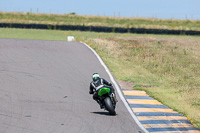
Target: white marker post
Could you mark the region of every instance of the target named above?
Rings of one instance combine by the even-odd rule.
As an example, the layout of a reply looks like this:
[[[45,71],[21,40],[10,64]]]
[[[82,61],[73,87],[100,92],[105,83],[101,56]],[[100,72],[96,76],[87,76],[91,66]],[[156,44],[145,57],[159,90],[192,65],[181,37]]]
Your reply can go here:
[[[75,40],[74,36],[68,36],[67,39],[67,41],[74,41]]]

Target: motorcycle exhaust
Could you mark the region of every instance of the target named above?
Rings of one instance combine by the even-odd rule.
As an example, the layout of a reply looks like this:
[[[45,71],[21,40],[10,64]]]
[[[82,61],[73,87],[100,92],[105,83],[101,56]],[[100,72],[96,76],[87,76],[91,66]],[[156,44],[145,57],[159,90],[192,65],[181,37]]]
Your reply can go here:
[[[115,94],[113,92],[111,95],[116,103],[118,102],[118,101]]]

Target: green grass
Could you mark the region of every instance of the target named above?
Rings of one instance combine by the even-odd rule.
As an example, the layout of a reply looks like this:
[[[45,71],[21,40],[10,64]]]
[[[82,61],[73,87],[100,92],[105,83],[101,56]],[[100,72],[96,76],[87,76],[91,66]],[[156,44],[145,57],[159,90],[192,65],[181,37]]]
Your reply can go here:
[[[77,41],[90,39],[99,38],[115,37],[117,35],[122,37],[127,36],[133,36],[136,34],[126,34],[110,33],[106,34],[104,33],[90,32],[72,31],[68,31],[50,30],[44,30],[28,29],[24,29],[6,28],[0,28],[0,38],[12,38],[25,39],[29,39],[46,40],[52,40],[61,41],[65,41],[67,40],[67,36],[75,36],[75,38]]]
[[[19,23],[40,24],[51,24],[56,25],[54,24],[63,25],[61,24],[70,25],[75,25],[96,26],[102,26],[111,27],[109,26],[115,27],[132,28],[130,27],[139,28],[144,28],[151,29],[149,28],[158,29],[163,29],[184,30],[193,30],[200,31],[200,20],[186,20],[166,19],[146,18],[133,18],[113,17],[93,16],[84,16],[68,14],[63,15],[49,14],[19,13],[15,12],[15,13],[0,12],[0,23]]]
[[[98,52],[110,69],[117,79],[120,80],[132,82],[135,86],[133,89],[144,90],[153,97],[161,102],[166,105],[191,119],[196,127],[200,128],[200,75],[200,37],[178,36],[155,36],[151,35],[149,36],[119,37],[99,39],[94,39],[86,42]]]
[[[133,89],[144,90],[153,97],[157,99],[164,104],[186,116],[191,120],[196,127],[200,128],[200,63],[200,37],[163,35],[145,35],[130,34],[108,33],[99,33],[89,32],[71,31],[37,30],[18,29],[0,28],[0,38],[13,38],[30,39],[53,40],[57,40],[66,41],[68,35],[76,36],[75,37],[77,41],[83,41],[90,45],[102,58],[116,78],[120,80],[132,82],[134,85]]]

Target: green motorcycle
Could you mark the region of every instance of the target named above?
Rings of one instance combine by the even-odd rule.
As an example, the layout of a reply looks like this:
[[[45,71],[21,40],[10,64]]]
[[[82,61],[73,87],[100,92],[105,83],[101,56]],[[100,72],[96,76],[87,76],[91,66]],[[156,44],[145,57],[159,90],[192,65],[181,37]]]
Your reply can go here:
[[[116,115],[115,109],[117,100],[115,95],[113,92],[112,94],[110,88],[102,87],[104,88],[102,88],[98,91],[98,95],[101,100],[102,101],[105,108],[105,110],[109,111],[110,115]]]

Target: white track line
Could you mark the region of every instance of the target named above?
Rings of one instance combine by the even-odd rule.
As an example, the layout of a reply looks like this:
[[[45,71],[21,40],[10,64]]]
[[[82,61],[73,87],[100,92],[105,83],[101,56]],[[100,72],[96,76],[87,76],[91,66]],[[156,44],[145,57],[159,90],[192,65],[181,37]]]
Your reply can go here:
[[[97,54],[95,50],[94,50],[89,46],[85,43],[84,42],[80,42],[89,48],[96,56],[100,62],[101,64],[104,68],[108,74],[110,78],[110,79],[113,83],[115,87],[116,88],[119,95],[124,104],[131,115],[132,117],[140,128],[146,133],[148,133],[148,132],[139,121],[131,109],[129,105],[123,95],[120,88],[114,79],[111,73],[108,68],[103,61],[99,55]]]

